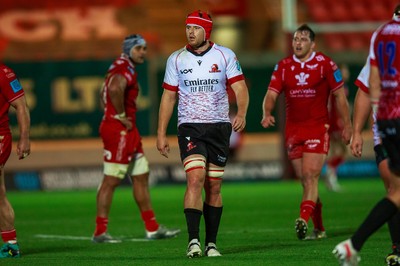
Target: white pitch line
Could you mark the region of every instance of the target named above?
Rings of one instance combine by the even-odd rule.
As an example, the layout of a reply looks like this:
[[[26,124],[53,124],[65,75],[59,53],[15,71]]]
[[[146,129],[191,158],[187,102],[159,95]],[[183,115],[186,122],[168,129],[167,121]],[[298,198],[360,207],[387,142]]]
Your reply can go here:
[[[93,239],[90,237],[84,236],[80,236],[62,235],[52,235],[38,234],[33,236],[37,238],[47,239],[51,239],[68,240],[85,240],[85,241]],[[150,241],[150,240],[143,238],[117,238],[122,241],[141,242]]]

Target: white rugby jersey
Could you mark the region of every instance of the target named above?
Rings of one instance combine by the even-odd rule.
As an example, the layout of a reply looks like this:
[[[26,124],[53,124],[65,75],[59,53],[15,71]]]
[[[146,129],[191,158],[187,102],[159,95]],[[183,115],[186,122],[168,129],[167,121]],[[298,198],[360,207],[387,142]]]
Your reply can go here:
[[[210,48],[200,54],[196,54],[187,46],[171,54],[167,61],[163,85],[164,89],[176,91],[179,97],[178,108],[178,125],[185,123],[207,123],[230,122],[229,115],[229,107],[227,90],[227,86],[244,79],[243,73],[235,54],[231,49],[212,43]]]
[[[369,85],[370,65],[370,61],[368,56],[366,63],[359,74],[355,82],[356,86],[360,88],[364,92],[369,94]],[[377,123],[376,122],[376,112],[373,112],[372,116],[373,118],[373,123],[372,128],[373,134],[374,146],[375,146],[381,143],[381,140],[379,136]]]

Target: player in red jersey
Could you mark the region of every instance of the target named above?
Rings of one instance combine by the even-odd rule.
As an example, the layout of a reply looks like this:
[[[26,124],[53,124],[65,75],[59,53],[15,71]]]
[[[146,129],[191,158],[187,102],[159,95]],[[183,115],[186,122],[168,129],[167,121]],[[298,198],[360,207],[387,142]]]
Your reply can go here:
[[[14,225],[15,215],[12,207],[6,196],[6,190],[4,178],[4,167],[11,153],[12,147],[12,137],[9,125],[9,120],[8,113],[10,106],[15,107],[20,134],[17,146],[17,156],[22,160],[30,154],[30,141],[29,137],[30,125],[30,116],[28,107],[26,101],[24,91],[15,73],[10,68],[3,64],[0,64],[0,227],[2,239],[4,244],[0,249],[0,258],[11,258],[20,257],[19,247],[17,241],[16,231]]]
[[[139,85],[135,66],[144,62],[146,53],[146,41],[138,34],[127,36],[123,43],[123,54],[115,60],[108,70],[101,94],[101,99],[104,106],[104,115],[100,127],[100,135],[103,141],[104,149],[104,177],[97,194],[97,207],[96,228],[92,239],[93,243],[111,243],[120,242],[107,234],[108,218],[114,191],[126,175],[132,179],[133,196],[141,214],[145,226],[146,238],[151,239],[169,238],[177,235],[181,231],[177,229],[173,230],[158,224],[152,208],[149,190],[149,165],[144,153],[139,132],[136,126],[136,114],[137,110],[136,101],[139,91]]]
[[[344,125],[342,120],[339,115],[336,108],[336,103],[335,96],[331,95],[329,98],[328,106],[329,114],[329,124],[330,126],[328,131],[330,138],[330,148],[327,156],[326,163],[326,169],[325,184],[328,190],[336,192],[342,190],[338,181],[337,171],[339,166],[344,162],[347,150],[346,144],[342,140],[342,133]],[[349,78],[349,70],[347,64],[340,64],[339,67],[341,71],[344,84],[345,92],[348,97],[348,91],[347,82]]]
[[[370,101],[373,110],[377,110],[377,121],[380,138],[389,158],[389,167],[392,176],[390,185],[385,198],[378,202],[351,238],[340,243],[334,248],[333,252],[341,265],[358,265],[359,258],[358,254],[369,237],[385,223],[390,220],[398,213],[400,205],[400,94],[400,58],[396,57],[399,53],[398,48],[400,44],[400,4],[395,8],[392,20],[386,23],[377,29],[372,36],[369,56],[371,67],[369,76]],[[397,260],[387,265],[399,265],[400,262]]]
[[[308,221],[311,217],[315,226],[311,235],[306,238],[312,239],[326,237],[325,230],[322,220],[322,205],[318,191],[318,180],[329,149],[329,137],[328,133],[329,125],[327,103],[331,92],[335,97],[339,113],[344,123],[342,137],[345,143],[349,143],[352,131],[348,104],[343,86],[343,82],[340,70],[330,58],[319,52],[314,51],[315,44],[314,40],[315,36],[313,30],[306,25],[302,25],[294,33],[292,44],[294,54],[280,61],[274,71],[263,104],[263,117],[261,123],[264,128],[275,126],[275,117],[271,114],[280,93],[284,92],[286,99],[286,118],[285,141],[289,159],[292,164],[296,174],[301,180],[303,188],[303,194],[300,209],[300,216],[295,222],[296,235],[300,239],[305,239],[308,231]]]

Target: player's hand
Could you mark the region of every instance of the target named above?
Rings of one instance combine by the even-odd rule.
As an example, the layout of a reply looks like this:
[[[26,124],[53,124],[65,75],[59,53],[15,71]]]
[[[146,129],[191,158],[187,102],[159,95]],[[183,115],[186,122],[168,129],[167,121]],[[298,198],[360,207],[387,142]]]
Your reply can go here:
[[[351,143],[350,142],[352,134],[352,129],[351,125],[349,126],[345,126],[342,132],[342,138],[343,142],[347,145]]]
[[[131,120],[131,118],[126,118],[118,120],[125,126],[128,131],[132,129],[133,128],[133,124]]]
[[[161,155],[167,158],[168,158],[168,153],[170,152],[170,148],[167,137],[165,136],[158,136],[157,139],[157,148]]]
[[[245,117],[237,115],[236,115],[232,123],[232,128],[235,132],[239,132],[243,131],[246,125],[246,121]]]
[[[274,116],[270,115],[266,115],[266,117],[265,115],[261,121],[261,125],[265,128],[272,127],[270,126],[275,126],[275,120]]]
[[[30,143],[29,139],[20,139],[17,145],[17,155],[19,159],[20,160],[25,158],[30,155]]]
[[[350,147],[352,155],[359,158],[362,155],[363,141],[361,134],[357,133],[354,133],[352,137]]]

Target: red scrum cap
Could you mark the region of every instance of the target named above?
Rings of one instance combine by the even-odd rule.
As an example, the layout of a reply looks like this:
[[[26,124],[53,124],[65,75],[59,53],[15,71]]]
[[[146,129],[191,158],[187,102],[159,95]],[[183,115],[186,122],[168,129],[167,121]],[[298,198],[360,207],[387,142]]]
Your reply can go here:
[[[210,37],[212,29],[213,23],[210,15],[203,11],[199,10],[191,13],[187,16],[186,21],[186,25],[195,25],[200,27],[204,29],[205,34],[205,38],[207,41]]]

